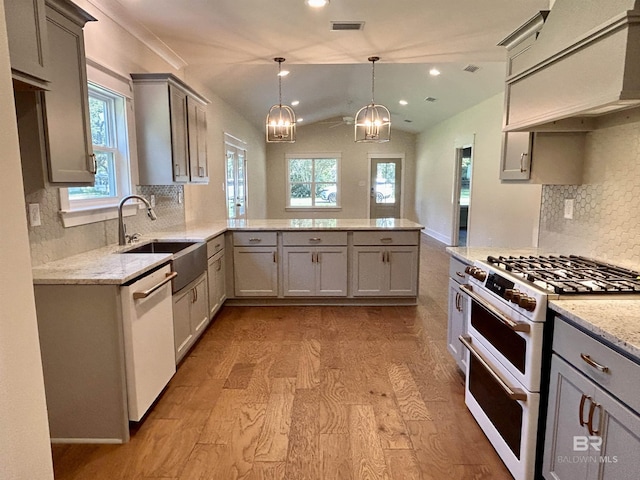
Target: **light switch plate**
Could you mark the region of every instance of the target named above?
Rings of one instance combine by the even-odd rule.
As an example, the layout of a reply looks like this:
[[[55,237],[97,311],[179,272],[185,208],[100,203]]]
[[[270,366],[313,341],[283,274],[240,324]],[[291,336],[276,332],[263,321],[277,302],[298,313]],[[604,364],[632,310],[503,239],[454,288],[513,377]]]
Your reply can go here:
[[[29,213],[29,222],[31,227],[39,226],[41,225],[40,208],[39,203],[32,203],[28,205]]]
[[[567,219],[573,219],[574,207],[574,199],[565,199],[564,208],[564,218]]]

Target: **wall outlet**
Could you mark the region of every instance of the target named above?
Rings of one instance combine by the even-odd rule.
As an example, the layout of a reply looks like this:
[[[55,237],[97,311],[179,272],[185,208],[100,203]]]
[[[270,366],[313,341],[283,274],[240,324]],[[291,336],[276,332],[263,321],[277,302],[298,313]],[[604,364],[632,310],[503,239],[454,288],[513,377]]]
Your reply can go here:
[[[39,203],[32,203],[28,205],[29,215],[29,220],[30,226],[34,227],[42,225],[41,224],[40,209]]]
[[[565,199],[564,204],[564,218],[567,219],[573,219],[574,209],[574,199]]]
[[[151,207],[155,207],[156,205],[156,198],[154,194],[151,194],[150,197],[150,203]]]

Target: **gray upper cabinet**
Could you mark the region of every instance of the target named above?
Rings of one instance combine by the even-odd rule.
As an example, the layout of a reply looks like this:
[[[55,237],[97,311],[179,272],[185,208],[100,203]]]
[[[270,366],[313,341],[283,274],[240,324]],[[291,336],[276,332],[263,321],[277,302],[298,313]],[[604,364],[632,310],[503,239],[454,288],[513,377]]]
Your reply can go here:
[[[57,186],[93,185],[96,168],[95,156],[93,155],[89,119],[88,96],[83,30],[85,23],[95,19],[72,3],[66,0],[46,0],[46,10],[48,47],[51,61],[49,72],[51,80],[50,89],[44,93],[44,119],[50,182]]]
[[[141,185],[168,185],[176,183],[208,183],[208,177],[206,139],[206,99],[198,94],[176,77],[170,74],[133,74],[137,139],[139,162],[139,180]]]
[[[45,5],[44,0],[7,0],[5,4],[5,9],[10,56],[13,80],[27,88],[33,87],[47,89],[49,80],[48,63],[47,32],[46,28]]]
[[[502,157],[500,175],[500,180],[529,180],[531,172],[530,170],[531,152],[531,135],[527,132],[512,132],[508,133],[504,132],[502,138]]]

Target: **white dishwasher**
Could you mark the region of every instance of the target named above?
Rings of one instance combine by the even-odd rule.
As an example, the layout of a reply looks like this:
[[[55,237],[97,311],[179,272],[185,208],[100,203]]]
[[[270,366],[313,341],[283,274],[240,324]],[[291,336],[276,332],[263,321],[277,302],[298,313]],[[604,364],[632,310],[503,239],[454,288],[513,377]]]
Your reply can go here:
[[[174,347],[174,338],[171,281],[176,275],[167,265],[141,277],[130,284],[121,287],[123,311],[123,321],[129,420],[139,421],[167,384],[176,371]]]

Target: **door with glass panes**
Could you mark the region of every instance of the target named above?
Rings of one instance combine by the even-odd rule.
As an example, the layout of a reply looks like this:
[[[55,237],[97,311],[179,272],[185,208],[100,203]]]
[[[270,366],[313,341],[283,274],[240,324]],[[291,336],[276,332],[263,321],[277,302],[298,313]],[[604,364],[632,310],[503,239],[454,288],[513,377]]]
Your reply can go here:
[[[402,158],[371,158],[371,173],[369,194],[370,198],[370,218],[400,218],[401,214],[401,190]]]
[[[246,149],[240,146],[230,143],[225,143],[226,155],[226,192],[227,214],[228,219],[246,219],[246,199],[247,195],[246,186]]]

